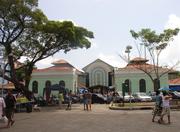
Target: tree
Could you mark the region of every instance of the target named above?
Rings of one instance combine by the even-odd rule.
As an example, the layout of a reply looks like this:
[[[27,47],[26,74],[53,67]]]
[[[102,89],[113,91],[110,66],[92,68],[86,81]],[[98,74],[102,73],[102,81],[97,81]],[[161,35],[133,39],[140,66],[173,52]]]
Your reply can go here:
[[[141,31],[137,32],[130,30],[131,34],[134,39],[138,41],[138,45],[139,44],[144,46],[144,50],[145,58],[145,60],[147,56],[146,54],[146,50],[149,54],[149,56],[152,61],[153,65],[152,67],[148,67],[147,64],[143,63],[144,64],[135,65],[136,68],[142,71],[148,75],[151,79],[154,85],[154,90],[156,90],[160,88],[159,81],[160,83],[160,78],[165,74],[166,74],[176,66],[179,62],[170,68],[164,68],[167,70],[162,71],[162,67],[159,66],[159,58],[163,50],[166,48],[170,41],[172,41],[174,36],[175,36],[178,34],[179,30],[178,28],[174,29],[167,29],[162,32],[163,33],[158,34],[150,29],[142,29]],[[155,78],[154,79],[153,74],[155,74]]]
[[[6,67],[7,65],[11,69],[4,72],[9,73],[8,77],[6,73],[4,76],[5,79],[13,83],[16,89],[23,91],[28,98],[29,96],[28,87],[33,69],[36,63],[41,60],[53,55],[61,50],[67,52],[73,49],[82,48],[89,48],[91,45],[89,39],[93,38],[93,33],[82,27],[76,26],[70,21],[62,21],[64,22],[56,21],[50,21],[43,13],[38,7],[38,0],[0,0],[0,46],[5,48],[4,49],[5,56],[7,59]],[[17,68],[14,64],[17,60],[22,57],[26,57],[24,64]],[[21,80],[25,80],[25,85],[22,85]],[[2,69],[0,75],[2,78]],[[23,73],[23,76],[18,74]]]

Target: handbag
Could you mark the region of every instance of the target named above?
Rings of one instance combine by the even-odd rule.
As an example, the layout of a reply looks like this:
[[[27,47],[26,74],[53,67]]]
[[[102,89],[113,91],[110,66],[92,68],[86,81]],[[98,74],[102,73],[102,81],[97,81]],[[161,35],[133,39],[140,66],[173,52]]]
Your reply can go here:
[[[6,116],[2,116],[0,119],[0,123],[7,123],[8,121],[7,117]]]

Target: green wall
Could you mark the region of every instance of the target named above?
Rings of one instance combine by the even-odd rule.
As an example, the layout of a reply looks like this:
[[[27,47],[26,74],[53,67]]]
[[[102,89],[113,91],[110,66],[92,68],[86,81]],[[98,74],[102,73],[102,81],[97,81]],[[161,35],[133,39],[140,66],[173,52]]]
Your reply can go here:
[[[29,86],[29,90],[33,91],[32,90],[32,83],[33,81],[37,81],[38,83],[38,94],[39,96],[43,96],[43,90],[45,87],[46,80],[47,82],[48,80],[51,81],[51,85],[55,84],[59,84],[59,81],[63,80],[65,83],[65,87],[69,89],[70,90],[74,91],[76,89],[73,89],[74,85],[73,87],[74,83],[72,82],[76,81],[77,77],[78,76],[73,76],[72,74],[70,75],[66,75],[60,76],[62,75],[56,76],[47,76],[49,77],[43,76],[37,76],[39,77],[33,76],[32,78]]]
[[[150,78],[150,77],[145,74],[141,75],[143,74],[128,74],[126,75],[115,75],[115,82],[116,90],[118,91],[122,91],[122,82],[123,84],[125,80],[128,79],[131,81],[131,87],[132,93],[139,92],[139,80],[144,79],[146,82],[146,92],[147,94],[150,90],[151,92],[154,91],[154,87],[152,82]],[[168,75],[165,75],[161,77],[160,80],[160,87],[167,87],[168,85]]]

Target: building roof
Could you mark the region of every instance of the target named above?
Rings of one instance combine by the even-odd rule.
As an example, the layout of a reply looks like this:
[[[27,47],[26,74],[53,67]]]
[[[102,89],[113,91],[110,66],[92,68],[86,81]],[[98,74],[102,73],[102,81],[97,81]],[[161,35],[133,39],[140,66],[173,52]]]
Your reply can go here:
[[[79,72],[82,72],[76,68],[68,62],[66,60],[62,59],[52,62],[53,65],[55,65],[47,68],[41,69],[34,69],[33,72],[45,72],[52,71],[50,72],[54,71],[58,71],[67,72],[75,70],[74,69]]]
[[[140,57],[137,57],[135,58],[131,60],[130,59],[130,63],[128,63],[126,67],[122,68],[119,68],[119,70],[124,71],[137,70],[141,70],[145,71],[150,72],[154,71],[154,65],[147,63],[148,60]],[[158,67],[159,68],[159,72],[164,72],[171,71],[170,69],[161,67]],[[157,66],[155,67],[157,68]]]
[[[131,60],[130,59],[130,63],[146,63],[148,60],[144,58],[138,57],[135,58]]]
[[[51,63],[56,66],[67,67],[75,68],[75,67],[65,60],[63,59],[59,59],[61,60],[58,60]]]
[[[113,68],[113,66],[102,60],[98,58],[99,59],[97,59],[89,64],[82,69],[84,70],[88,69],[86,68],[93,64],[99,62],[101,62],[107,65],[112,68]]]
[[[169,84],[172,85],[180,85],[180,78],[175,78],[177,79],[173,79],[169,80]]]
[[[41,69],[34,69],[33,72],[41,72],[54,71],[71,71],[74,69],[71,67],[64,67],[52,66],[52,67]]]

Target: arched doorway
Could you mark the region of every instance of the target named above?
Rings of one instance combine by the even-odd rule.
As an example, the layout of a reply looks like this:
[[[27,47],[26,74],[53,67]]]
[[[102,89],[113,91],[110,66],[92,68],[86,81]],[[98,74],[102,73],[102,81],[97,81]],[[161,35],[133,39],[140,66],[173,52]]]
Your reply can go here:
[[[125,93],[129,93],[130,91],[130,80],[128,79],[126,79],[124,83],[125,83],[126,86]]]
[[[142,80],[139,80],[139,91],[142,92],[146,92],[146,81],[144,79],[140,79]]]
[[[60,82],[59,80],[59,86],[65,88],[65,81],[61,80]]]
[[[45,83],[44,96],[45,99],[48,103],[50,99],[51,90],[50,88],[51,86],[51,81],[47,80]]]
[[[37,81],[33,81],[32,86],[32,92],[34,93],[38,93],[38,82]]]

